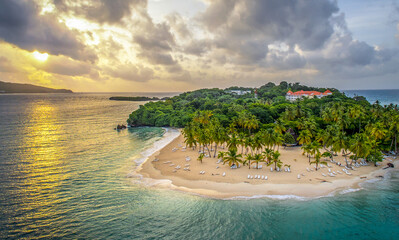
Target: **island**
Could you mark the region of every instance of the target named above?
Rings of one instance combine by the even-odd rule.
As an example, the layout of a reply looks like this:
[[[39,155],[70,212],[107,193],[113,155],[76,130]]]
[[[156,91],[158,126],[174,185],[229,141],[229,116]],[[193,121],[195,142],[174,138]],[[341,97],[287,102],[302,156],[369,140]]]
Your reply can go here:
[[[393,105],[381,106],[378,102],[371,104],[363,98],[351,98],[332,88],[316,88],[282,82],[278,85],[268,83],[258,88],[202,89],[181,94],[166,101],[148,102],[132,113],[127,121],[130,126],[148,126],[167,127],[166,136],[170,141],[145,161],[137,170],[137,174],[142,176],[142,182],[150,186],[165,187],[216,198],[231,198],[270,195],[290,195],[298,197],[317,197],[332,194],[338,191],[353,191],[360,188],[363,181],[383,177],[390,168],[399,166],[396,157],[398,153],[399,115],[397,106]]]
[[[138,96],[133,97],[121,96],[112,96],[114,97],[110,97],[109,100],[124,101],[156,101],[169,99],[168,97],[160,98],[156,97],[152,97]]]
[[[66,89],[56,89],[38,86],[30,84],[22,84],[16,83],[4,82],[0,81],[0,93],[74,93],[70,90]]]

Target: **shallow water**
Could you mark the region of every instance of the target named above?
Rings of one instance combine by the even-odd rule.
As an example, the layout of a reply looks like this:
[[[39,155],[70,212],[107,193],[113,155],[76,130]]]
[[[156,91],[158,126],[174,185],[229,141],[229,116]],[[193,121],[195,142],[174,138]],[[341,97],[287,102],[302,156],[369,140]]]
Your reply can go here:
[[[34,238],[139,239],[295,239],[303,238],[318,239],[395,239],[399,234],[399,174],[394,172],[382,180],[365,184],[364,190],[324,198],[303,200],[286,199],[217,200],[195,196],[175,191],[153,189],[134,184],[132,179],[127,177],[132,171],[142,151],[153,146],[154,142],[160,139],[164,131],[160,128],[140,128],[114,131],[115,124],[124,122],[130,113],[142,103],[109,101],[107,94],[82,94],[48,95],[35,94],[31,95],[0,95],[0,238],[30,239]]]

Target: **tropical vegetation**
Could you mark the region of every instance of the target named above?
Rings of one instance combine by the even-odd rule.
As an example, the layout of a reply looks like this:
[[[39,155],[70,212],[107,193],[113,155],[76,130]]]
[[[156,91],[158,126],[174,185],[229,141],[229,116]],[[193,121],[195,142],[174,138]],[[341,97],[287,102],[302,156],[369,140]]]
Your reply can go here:
[[[331,160],[340,153],[345,159],[346,166],[350,166],[361,159],[375,164],[383,158],[382,152],[398,153],[399,115],[397,105],[391,105],[381,106],[378,101],[372,104],[362,97],[349,98],[335,89],[329,89],[334,94],[321,98],[308,98],[297,100],[293,102],[287,101],[284,97],[287,91],[308,90],[326,91],[326,88],[313,88],[297,84],[289,84],[282,81],[278,86],[273,83],[266,84],[257,89],[235,87],[227,89],[203,89],[184,93],[163,101],[151,102],[141,106],[129,116],[128,123],[133,126],[169,126],[183,128],[182,132],[184,136],[187,147],[196,148],[206,157],[218,157],[225,163],[238,166],[243,163],[249,167],[262,161],[277,168],[283,164],[279,158],[279,146],[301,145],[303,152],[309,159],[309,163],[317,166],[324,163],[320,157],[329,157]],[[231,93],[231,89],[248,91],[242,95]],[[322,155],[319,150],[325,150]]]

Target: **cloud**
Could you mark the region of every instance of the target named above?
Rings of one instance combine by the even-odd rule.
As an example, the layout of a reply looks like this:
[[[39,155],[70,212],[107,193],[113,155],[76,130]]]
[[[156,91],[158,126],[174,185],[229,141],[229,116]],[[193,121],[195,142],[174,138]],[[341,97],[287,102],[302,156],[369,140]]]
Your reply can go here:
[[[199,16],[199,19],[207,30],[214,35],[215,42],[217,48],[225,49],[229,54],[236,54],[248,63],[257,63],[263,60],[266,56],[268,52],[267,46],[276,42],[283,42],[293,47],[297,44],[301,49],[310,50],[315,50],[321,48],[334,32],[334,30],[331,20],[334,14],[339,10],[335,1],[323,0],[300,0],[296,1],[288,0],[256,0],[252,1],[238,0],[216,0],[211,2],[206,11]]]
[[[128,81],[141,82],[145,82],[153,78],[154,72],[152,69],[139,65],[135,65],[131,63],[126,63],[128,64],[121,65],[114,68],[107,69],[107,73],[111,75],[113,77],[120,78]]]
[[[68,29],[51,15],[39,15],[39,10],[37,5],[33,1],[21,0],[17,0],[11,1],[7,0],[1,2],[0,19],[0,38],[21,48],[30,51],[37,50],[47,52],[54,55],[65,55],[77,59],[94,61],[96,57],[93,52],[86,48],[82,43],[78,41],[75,35],[76,33]]]
[[[146,7],[147,3],[147,0],[100,0],[84,1],[62,0],[53,0],[54,4],[59,11],[76,14],[91,20],[101,23],[107,23],[111,24],[120,23],[122,19],[132,14],[132,9]]]
[[[80,76],[88,74],[90,74],[92,68],[91,64],[89,64],[85,62],[78,61],[71,59],[68,58],[64,56],[50,56],[47,61],[43,63],[37,63],[35,66],[41,69],[51,73],[54,73],[62,75],[71,76]]]
[[[10,60],[3,56],[0,56],[0,72],[17,72],[17,70],[12,64]]]
[[[165,23],[154,24],[152,21],[147,19],[140,23],[144,31],[138,31],[133,34],[133,42],[139,46],[139,52],[138,56],[147,60],[149,63],[158,65],[173,65],[178,64],[176,60],[172,57],[171,53],[175,44],[174,37],[170,31],[170,27]]]

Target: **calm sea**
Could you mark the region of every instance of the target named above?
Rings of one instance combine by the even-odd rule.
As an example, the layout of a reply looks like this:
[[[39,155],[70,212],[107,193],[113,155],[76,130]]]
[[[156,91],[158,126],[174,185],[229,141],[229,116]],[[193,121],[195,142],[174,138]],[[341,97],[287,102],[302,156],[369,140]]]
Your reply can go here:
[[[33,94],[29,95],[0,95],[0,239],[13,239],[61,238],[66,239],[396,239],[399,235],[399,173],[393,172],[382,180],[367,183],[362,190],[315,199],[299,199],[282,196],[242,200],[215,200],[168,190],[149,189],[135,183],[128,177],[135,165],[135,161],[145,149],[151,148],[157,140],[161,139],[164,132],[162,128],[139,128],[117,131],[113,129],[116,124],[125,122],[129,114],[141,103],[109,101],[110,94],[67,94],[51,95]]]
[[[398,104],[399,106],[399,89],[392,89],[390,90],[344,90],[340,91],[343,92],[349,97],[360,96],[364,96],[369,102],[373,104],[374,103],[378,100],[379,101],[381,105],[388,105],[392,103],[394,104]]]

